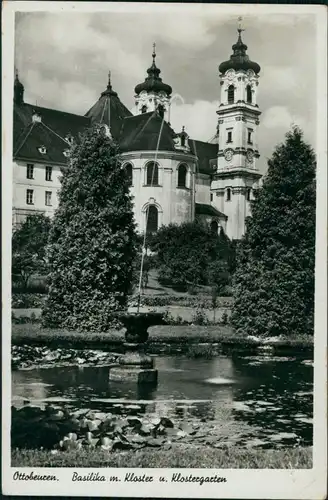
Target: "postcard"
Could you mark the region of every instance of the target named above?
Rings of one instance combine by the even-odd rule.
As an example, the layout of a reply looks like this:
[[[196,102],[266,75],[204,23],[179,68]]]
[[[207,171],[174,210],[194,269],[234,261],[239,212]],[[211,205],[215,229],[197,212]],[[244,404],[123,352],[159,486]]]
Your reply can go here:
[[[5,495],[159,498],[233,498],[320,499],[326,497],[327,457],[327,22],[324,6],[242,4],[13,1],[3,4],[2,185],[2,349],[3,355],[2,490]]]

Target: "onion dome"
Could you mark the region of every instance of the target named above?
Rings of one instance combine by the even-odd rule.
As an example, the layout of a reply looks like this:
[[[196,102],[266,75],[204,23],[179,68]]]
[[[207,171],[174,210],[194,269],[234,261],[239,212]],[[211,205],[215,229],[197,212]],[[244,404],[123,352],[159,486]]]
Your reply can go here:
[[[162,78],[159,76],[161,71],[156,65],[155,60],[156,56],[155,47],[155,43],[154,45],[153,52],[152,56],[153,60],[151,67],[147,71],[148,75],[143,83],[138,84],[135,88],[135,92],[137,95],[144,91],[150,92],[152,91],[157,93],[162,91],[169,95],[172,93],[172,87],[169,85],[162,82]]]
[[[24,88],[23,84],[19,81],[18,73],[16,69],[16,71],[14,83],[14,102],[17,104],[23,104],[24,100]]]
[[[259,73],[261,68],[259,64],[250,60],[248,55],[246,54],[247,46],[243,42],[241,38],[241,32],[243,31],[240,27],[238,30],[238,38],[237,43],[232,46],[233,52],[234,53],[230,56],[230,60],[222,62],[219,66],[219,72],[224,73],[229,69],[240,70],[244,70],[246,71],[250,69],[254,71],[255,75]]]

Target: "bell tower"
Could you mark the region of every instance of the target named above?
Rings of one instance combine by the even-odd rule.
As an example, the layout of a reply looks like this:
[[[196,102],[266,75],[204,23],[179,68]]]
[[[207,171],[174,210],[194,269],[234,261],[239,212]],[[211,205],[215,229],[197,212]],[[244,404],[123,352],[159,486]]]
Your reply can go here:
[[[170,98],[172,91],[172,87],[169,85],[164,83],[159,75],[160,75],[161,71],[156,65],[156,45],[154,42],[153,46],[152,61],[152,65],[148,68],[147,73],[148,75],[143,83],[138,84],[135,88],[135,114],[139,114],[157,111],[168,123],[170,120]]]
[[[257,130],[259,123],[260,112],[257,100],[260,66],[255,62],[251,61],[246,53],[248,47],[243,43],[241,34],[244,31],[239,23],[238,32],[238,41],[232,46],[233,52],[228,61],[222,62],[219,67],[220,79],[220,104],[217,112],[218,116],[217,132],[213,142],[218,143],[217,167],[211,184],[212,204],[219,210],[228,216],[226,232],[230,239],[240,239],[245,231],[245,220],[250,214],[250,204],[253,189],[257,187],[261,175],[258,168],[258,160],[260,156],[257,143]]]

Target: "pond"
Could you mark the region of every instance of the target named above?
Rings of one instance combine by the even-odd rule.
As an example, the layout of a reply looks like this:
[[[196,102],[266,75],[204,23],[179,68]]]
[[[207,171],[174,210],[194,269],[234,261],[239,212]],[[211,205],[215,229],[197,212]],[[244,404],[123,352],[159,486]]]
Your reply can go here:
[[[211,359],[191,359],[183,355],[155,356],[159,382],[156,388],[127,383],[108,382],[108,366],[71,366],[12,371],[12,386],[13,404],[19,407],[27,399],[33,404],[41,406],[50,403],[63,405],[73,410],[85,408],[122,415],[157,416],[198,423],[204,431],[203,440],[217,442],[217,435],[223,443],[269,448],[285,446],[312,445],[313,389],[313,372],[312,361],[303,357],[243,356],[234,354],[230,356],[217,356]]]

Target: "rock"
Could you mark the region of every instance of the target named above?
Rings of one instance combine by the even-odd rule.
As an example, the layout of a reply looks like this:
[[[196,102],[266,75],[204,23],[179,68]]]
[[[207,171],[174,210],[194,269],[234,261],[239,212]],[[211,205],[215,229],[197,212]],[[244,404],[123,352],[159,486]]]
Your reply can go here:
[[[89,431],[93,432],[93,431],[97,430],[102,422],[100,421],[102,420],[89,420],[88,423],[88,427]]]
[[[143,424],[140,429],[140,431],[139,431],[141,435],[150,435],[152,427],[150,425],[144,424]]]
[[[102,437],[100,443],[101,441],[101,445],[104,446],[108,447],[110,446],[111,448],[113,441],[108,437]]]
[[[107,414],[103,412],[98,412],[94,413],[94,419],[97,420],[103,421],[107,418]]]
[[[128,417],[127,420],[129,425],[135,428],[141,428],[142,424],[142,421],[137,417]]]
[[[170,419],[166,417],[162,417],[160,420],[160,424],[165,428],[173,428],[174,426],[174,425],[171,419]]]
[[[176,436],[178,439],[181,438],[186,437],[187,435],[187,433],[182,430],[178,430]]]
[[[196,432],[196,431],[190,424],[186,423],[181,423],[179,427],[181,430],[187,434],[195,434]]]
[[[161,421],[161,419],[157,417],[153,417],[150,421],[151,424],[156,427],[159,425],[160,425]]]
[[[170,450],[172,448],[172,444],[171,442],[168,442],[164,443],[164,444],[162,448],[165,451]]]
[[[146,445],[152,447],[161,447],[164,442],[164,439],[160,438],[148,438],[146,441]]]
[[[69,433],[68,436],[69,439],[73,441],[76,441],[77,439],[77,434],[75,433]]]
[[[92,432],[86,432],[85,439],[88,443],[90,443],[93,437],[93,436]]]
[[[116,440],[113,442],[112,449],[113,451],[118,450],[129,450],[134,448],[134,445],[131,443],[126,441]]]
[[[70,425],[72,431],[79,431],[81,427],[81,422],[77,419],[73,418],[73,419],[69,421],[69,425]]]
[[[81,429],[85,429],[89,427],[88,426],[89,420],[86,418],[84,418],[80,420],[80,427]]]

